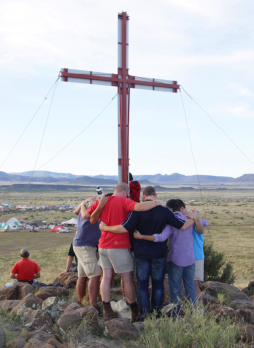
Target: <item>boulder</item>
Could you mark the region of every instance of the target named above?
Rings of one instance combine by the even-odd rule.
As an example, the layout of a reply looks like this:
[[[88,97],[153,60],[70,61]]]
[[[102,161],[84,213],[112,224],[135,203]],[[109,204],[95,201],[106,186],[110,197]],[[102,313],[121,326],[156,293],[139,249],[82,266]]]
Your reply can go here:
[[[24,299],[20,301],[18,305],[11,310],[12,315],[21,315],[21,314],[26,308],[30,308],[34,310],[40,309],[42,306],[43,301],[39,298],[31,293],[29,293]]]
[[[65,331],[66,330],[71,326],[78,324],[80,324],[83,318],[87,318],[91,324],[97,324],[98,322],[98,311],[92,306],[87,306],[89,307],[84,307],[74,310],[69,311],[65,311],[62,316],[58,319],[57,324],[59,328]]]
[[[63,274],[58,276],[54,281],[54,283],[58,283],[62,286],[67,289],[73,289],[77,286],[76,285],[78,278],[78,276],[76,272],[67,272]]]
[[[21,300],[26,297],[29,293],[33,293],[34,290],[34,286],[28,283],[17,282],[16,284],[15,282],[15,286],[19,287],[18,288],[18,299]]]
[[[252,295],[249,297],[253,302],[254,300],[254,295]]]
[[[51,334],[61,343],[63,343],[63,340],[61,336],[48,325],[46,324],[44,324],[40,329],[40,330],[45,332],[49,334]]]
[[[67,348],[66,346],[62,344],[57,340],[54,338],[52,338],[48,340],[47,343],[52,345],[53,347],[58,348]]]
[[[6,311],[7,312],[11,312],[13,308],[17,306],[20,302],[20,300],[2,300],[4,301],[0,301],[0,310]]]
[[[35,338],[31,338],[26,344],[24,347],[25,348],[54,348],[54,346],[50,344],[46,343]]]
[[[6,347],[9,348],[24,348],[24,347],[26,344],[26,340],[22,337],[18,337],[17,339],[10,341],[6,344]]]
[[[49,297],[60,297],[69,296],[70,292],[70,291],[64,288],[58,287],[51,286],[47,287],[42,287],[36,295],[36,296],[42,299],[42,300],[46,300]]]
[[[74,302],[72,303],[66,308],[64,312],[67,312],[72,311],[77,309],[82,308],[81,304],[78,303],[78,302]]]
[[[202,293],[202,297],[201,298],[204,305],[205,306],[207,306],[209,304],[219,304],[219,302],[216,298],[212,296],[207,293]]]
[[[254,325],[254,311],[253,311],[249,309],[239,309],[236,311],[240,313],[239,314],[243,317],[243,322],[247,324],[251,324]]]
[[[241,340],[242,341],[248,344],[249,342],[250,344],[254,342],[254,325],[250,325],[250,324],[248,325],[243,325],[240,332]]]
[[[37,330],[41,328],[44,324],[51,326],[53,325],[53,321],[49,314],[44,311],[40,309],[36,309],[38,310],[33,310],[33,312],[31,312],[24,324],[25,327],[29,330]]]
[[[239,309],[247,309],[254,310],[254,302],[252,301],[238,300],[234,300],[236,301],[232,301],[230,306],[234,309],[236,310]]]
[[[237,311],[232,308],[225,306],[221,306],[215,313],[217,312],[215,319],[218,324],[221,320],[222,319],[229,318],[233,321],[231,322],[243,322],[243,319],[241,314]]]
[[[14,285],[13,287],[5,288],[0,290],[0,301],[5,300],[14,300],[18,299],[18,287]]]
[[[237,292],[239,293],[232,294],[231,297],[232,301],[237,300],[252,301],[250,297],[246,294],[242,292]]]
[[[241,290],[240,291],[246,294],[247,296],[249,292],[249,288],[247,287],[246,287]]]
[[[26,308],[22,313],[21,311],[20,318],[23,323],[27,321],[28,319],[32,314],[34,310],[30,308]]]
[[[0,330],[0,348],[3,348],[5,345],[5,334],[3,329],[1,327]]]
[[[107,348],[107,346],[106,346],[100,342],[94,341],[90,342],[89,342],[84,345],[78,347],[81,348]]]
[[[0,301],[3,300],[20,300],[24,298],[27,294],[32,293],[33,293],[34,289],[35,288],[31,285],[27,283],[19,282],[15,282],[12,287],[2,289],[1,291],[0,289]]]
[[[135,322],[137,323],[133,323],[133,324],[139,332],[144,332],[144,324],[140,322]]]
[[[237,293],[241,291],[240,290],[234,286],[229,284],[212,281],[207,281],[201,285],[201,290],[206,293],[214,297],[215,297],[219,296],[217,295],[223,293],[228,294],[232,296],[232,295]]]
[[[45,331],[40,330],[37,330],[30,332],[27,337],[26,339],[28,342],[31,338],[35,338],[46,343],[50,338],[55,338],[53,334],[45,332]]]
[[[138,331],[137,329],[129,320],[121,318],[115,318],[117,319],[112,319],[104,323],[104,334],[109,337],[113,339],[118,339],[127,340],[131,339],[132,340],[136,340],[138,337]]]
[[[69,305],[70,304],[62,299],[57,298],[59,297],[48,297],[42,304],[42,310],[44,310],[50,315],[54,322],[55,322],[58,320],[65,310]]]

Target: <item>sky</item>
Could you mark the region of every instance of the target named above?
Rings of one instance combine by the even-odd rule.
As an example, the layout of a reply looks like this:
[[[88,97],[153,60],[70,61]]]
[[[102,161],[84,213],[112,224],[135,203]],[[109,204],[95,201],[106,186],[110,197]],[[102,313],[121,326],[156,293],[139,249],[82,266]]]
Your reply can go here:
[[[198,102],[242,151],[243,155],[211,120],[186,94],[182,92],[189,130],[188,134],[180,93],[166,93],[132,89],[130,107],[130,171],[134,174],[164,174],[179,173],[188,175],[203,174],[238,177],[246,173],[254,173],[254,133],[254,29],[253,18],[254,4],[252,0],[156,0],[130,0],[126,1],[116,0],[49,0],[40,1],[28,0],[2,0],[0,4],[0,81],[1,135],[0,170],[10,173],[37,169],[82,175],[117,175],[117,98],[110,102],[117,92],[116,88],[72,83],[58,82],[51,108],[53,90],[45,100],[45,96],[56,80],[61,68],[117,73],[117,13],[126,10],[130,17],[129,74],[136,76],[175,80]],[[57,156],[52,158],[83,130],[107,105],[106,109],[93,123],[90,127]],[[20,136],[43,101],[42,106],[18,142]],[[6,160],[6,158],[18,140],[17,145]]]

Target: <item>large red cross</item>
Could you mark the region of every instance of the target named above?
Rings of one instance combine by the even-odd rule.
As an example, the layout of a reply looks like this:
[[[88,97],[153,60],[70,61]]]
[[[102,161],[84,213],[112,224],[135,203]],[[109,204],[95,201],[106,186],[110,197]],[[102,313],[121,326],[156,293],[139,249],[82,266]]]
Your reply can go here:
[[[129,63],[128,58],[129,54],[129,15],[125,12],[118,14],[118,74],[113,74],[101,73],[89,71],[84,71],[69,69],[61,69],[61,80],[67,82],[77,82],[81,83],[101,85],[117,87],[118,89],[118,182],[124,182],[128,183],[129,171],[129,119],[130,97],[130,88],[153,90],[155,91],[176,92],[180,87],[176,81],[172,81],[150,78],[145,78],[129,75]]]

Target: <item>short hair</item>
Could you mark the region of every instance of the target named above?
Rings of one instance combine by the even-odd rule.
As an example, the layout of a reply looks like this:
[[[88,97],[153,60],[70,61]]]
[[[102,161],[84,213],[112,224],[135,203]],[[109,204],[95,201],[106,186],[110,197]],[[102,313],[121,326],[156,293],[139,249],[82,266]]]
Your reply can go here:
[[[185,208],[185,204],[182,200],[178,199],[171,199],[169,200],[168,200],[166,204],[167,206],[168,207],[174,211],[172,212],[180,211],[182,207]]]
[[[155,188],[152,186],[148,186],[146,187],[145,187],[143,191],[143,195],[148,196],[155,196],[156,194]]]
[[[133,178],[132,173],[129,172],[129,181],[133,181]]]
[[[127,183],[120,183],[116,186],[115,191],[116,192],[121,193],[122,191],[126,191],[128,196],[129,194],[129,187]]]
[[[22,250],[21,248],[20,255],[24,258],[28,258],[29,257],[29,253],[28,249],[23,248]]]

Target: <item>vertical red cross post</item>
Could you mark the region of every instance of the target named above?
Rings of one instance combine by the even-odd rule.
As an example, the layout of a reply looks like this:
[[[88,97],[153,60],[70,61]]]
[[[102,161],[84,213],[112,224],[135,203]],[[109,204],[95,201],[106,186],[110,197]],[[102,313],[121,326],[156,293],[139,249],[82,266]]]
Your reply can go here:
[[[128,183],[129,175],[129,120],[130,98],[130,89],[132,88],[168,92],[176,92],[180,87],[176,81],[172,81],[150,78],[145,78],[129,75],[129,16],[126,11],[118,14],[118,74],[110,74],[97,72],[68,69],[67,68],[61,69],[61,80],[67,82],[76,82],[80,83],[101,85],[117,87],[118,89],[118,182],[124,182]]]

